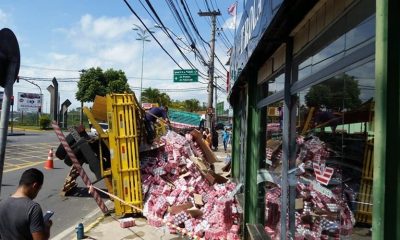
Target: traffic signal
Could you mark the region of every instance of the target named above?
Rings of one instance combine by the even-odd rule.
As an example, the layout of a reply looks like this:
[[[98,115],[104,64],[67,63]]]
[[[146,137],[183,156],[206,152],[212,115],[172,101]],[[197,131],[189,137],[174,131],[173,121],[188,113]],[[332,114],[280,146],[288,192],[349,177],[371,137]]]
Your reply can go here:
[[[10,101],[11,99],[10,103],[11,101],[10,105],[14,105],[14,96],[11,96]]]

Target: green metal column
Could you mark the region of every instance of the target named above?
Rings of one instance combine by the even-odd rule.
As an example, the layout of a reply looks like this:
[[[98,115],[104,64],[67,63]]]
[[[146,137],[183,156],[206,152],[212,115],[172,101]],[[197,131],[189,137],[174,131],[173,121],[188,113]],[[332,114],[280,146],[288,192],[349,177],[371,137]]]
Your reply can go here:
[[[248,86],[248,97],[249,101],[248,106],[247,143],[247,150],[245,186],[245,204],[244,213],[245,223],[255,224],[256,223],[264,224],[264,216],[265,210],[264,201],[264,191],[260,186],[262,185],[257,185],[257,176],[260,166],[265,159],[266,143],[266,113],[265,108],[261,109],[261,110],[257,108],[258,101],[264,97],[264,88],[257,85],[257,75],[254,74],[249,77]]]
[[[384,239],[400,239],[400,171],[399,150],[400,128],[400,48],[400,32],[397,27],[400,21],[400,4],[398,0],[376,0],[376,7],[376,75],[375,122],[374,156],[373,203],[372,238],[377,240]]]
[[[239,178],[240,170],[239,172],[240,166],[240,150],[239,141],[240,135],[241,117],[239,113],[240,106],[235,102],[233,105],[234,105],[233,110],[233,123],[232,150],[232,171],[231,171],[233,179],[237,179]]]

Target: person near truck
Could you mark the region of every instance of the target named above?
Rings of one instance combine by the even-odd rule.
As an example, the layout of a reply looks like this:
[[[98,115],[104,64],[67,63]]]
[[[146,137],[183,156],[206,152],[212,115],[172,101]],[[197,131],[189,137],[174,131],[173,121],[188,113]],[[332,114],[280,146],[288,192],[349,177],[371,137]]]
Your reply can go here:
[[[227,127],[225,127],[223,132],[222,133],[223,142],[225,154],[227,151],[227,147],[229,142],[230,136],[228,130],[227,132]]]
[[[146,112],[145,117],[145,122],[144,120],[146,130],[147,132],[147,141],[150,145],[153,141],[155,136],[154,123],[156,123],[158,119],[163,119],[167,124],[169,123],[168,114],[168,108],[167,106],[164,106],[160,107],[156,107],[152,108]]]
[[[39,170],[34,168],[30,168],[22,173],[17,190],[14,194],[0,202],[0,239],[5,240],[40,240],[49,239],[50,233],[50,229],[52,224],[51,220],[44,221],[42,210],[39,204],[34,201],[42,186],[44,179],[43,173]]]

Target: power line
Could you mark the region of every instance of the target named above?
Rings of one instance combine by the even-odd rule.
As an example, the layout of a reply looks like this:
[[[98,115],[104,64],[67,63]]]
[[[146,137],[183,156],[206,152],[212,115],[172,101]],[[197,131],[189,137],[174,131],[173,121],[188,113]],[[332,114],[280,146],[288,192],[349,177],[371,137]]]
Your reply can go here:
[[[191,25],[195,32],[197,37],[200,41],[200,43],[204,50],[207,56],[210,53],[208,52],[206,47],[205,44],[209,47],[210,47],[210,45],[201,35],[194,21],[193,15],[192,15],[189,7],[188,6],[186,1],[180,0],[185,10],[187,16],[191,24]],[[200,49],[195,48],[196,51],[200,54],[201,54],[199,50]]]
[[[234,37],[232,33],[233,32],[228,31],[228,32],[230,35],[232,39]],[[226,22],[226,20],[222,14],[221,17],[224,23]],[[218,5],[216,0],[214,0],[215,4],[217,7],[218,9]]]
[[[200,88],[183,88],[179,89],[173,88],[167,88],[165,89],[155,88],[162,92],[182,92],[197,91],[206,90],[206,88],[202,87],[198,87]],[[131,89],[134,90],[139,90],[139,87],[132,87],[131,85]],[[144,89],[146,89],[145,87]]]
[[[172,41],[178,50],[181,54],[182,56],[186,61],[192,68],[196,69],[196,68],[193,64],[186,56],[178,46],[174,39],[171,36],[168,31],[166,31],[167,35]],[[166,27],[156,12],[149,0],[146,0],[147,5],[151,8],[150,9],[161,25],[162,27],[166,29]],[[204,76],[206,76],[205,74],[200,71],[199,72],[200,74]],[[145,24],[141,21],[143,25]],[[127,4],[126,0],[124,0]],[[133,9],[132,10],[133,12]]]
[[[44,70],[53,71],[57,71],[72,72],[77,72],[79,73],[81,71],[83,70],[77,70],[67,69],[51,68],[44,67],[38,66],[22,65],[21,66],[21,67],[32,68]]]
[[[180,65],[170,54],[162,45],[150,30],[145,24],[143,21],[133,9],[129,3],[128,4],[127,0],[124,0],[125,3],[130,10],[141,23],[149,32],[153,38],[158,44],[162,49],[171,59],[177,66],[183,70],[183,69]]]

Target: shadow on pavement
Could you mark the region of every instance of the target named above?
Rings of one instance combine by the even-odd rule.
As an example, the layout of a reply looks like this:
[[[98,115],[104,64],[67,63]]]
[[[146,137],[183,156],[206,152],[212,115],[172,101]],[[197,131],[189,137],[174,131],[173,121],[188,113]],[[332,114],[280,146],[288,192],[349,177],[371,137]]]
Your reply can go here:
[[[88,188],[86,187],[75,187],[64,196],[73,197],[92,197],[92,196],[90,193],[89,195]],[[104,193],[98,192],[101,197],[102,198],[109,199],[110,197]],[[102,190],[107,191],[106,189],[102,189]]]

